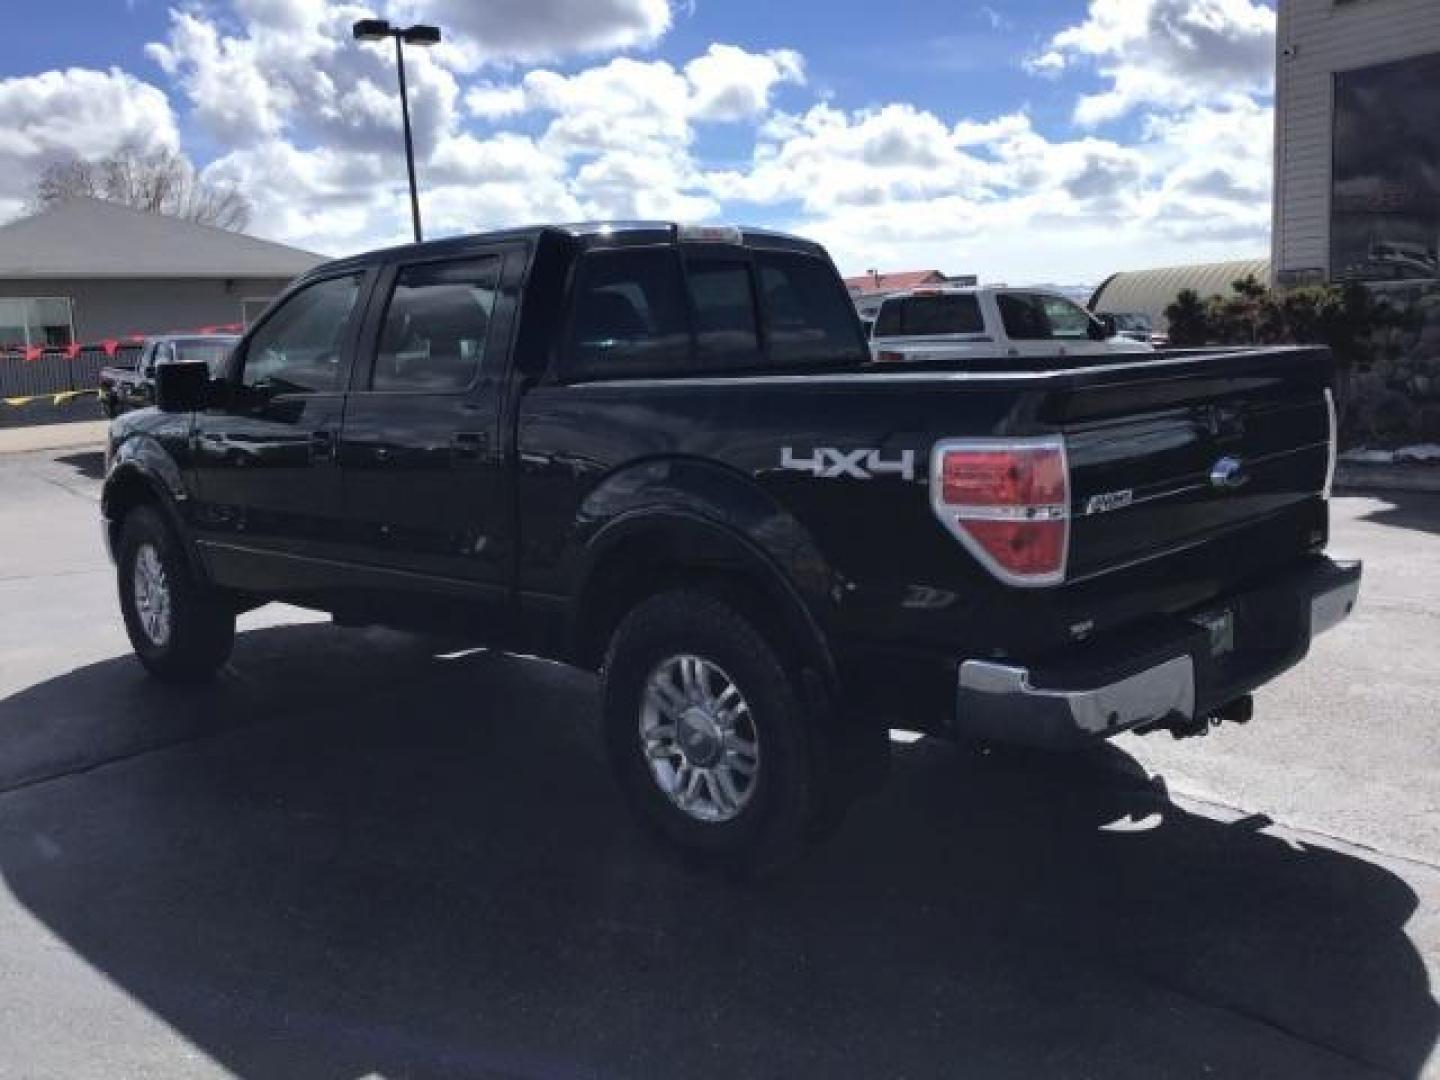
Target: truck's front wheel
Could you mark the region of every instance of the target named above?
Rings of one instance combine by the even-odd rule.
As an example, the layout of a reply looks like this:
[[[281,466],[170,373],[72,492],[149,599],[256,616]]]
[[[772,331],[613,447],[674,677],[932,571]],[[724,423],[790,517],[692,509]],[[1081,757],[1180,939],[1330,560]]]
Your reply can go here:
[[[665,840],[693,856],[734,869],[764,871],[795,856],[818,822],[836,815],[821,811],[822,794],[833,794],[835,785],[824,783],[820,736],[806,712],[800,679],[765,638],[742,614],[717,598],[700,592],[676,591],[649,598],[630,612],[616,629],[604,667],[604,721],[607,750],[623,791],[643,819]]]
[[[121,607],[128,636],[139,660],[154,676],[169,682],[195,682],[209,677],[227,660],[233,644],[235,621],[234,609],[194,572],[171,529],[154,509],[145,505],[132,510],[124,520],[117,559],[118,583]]]

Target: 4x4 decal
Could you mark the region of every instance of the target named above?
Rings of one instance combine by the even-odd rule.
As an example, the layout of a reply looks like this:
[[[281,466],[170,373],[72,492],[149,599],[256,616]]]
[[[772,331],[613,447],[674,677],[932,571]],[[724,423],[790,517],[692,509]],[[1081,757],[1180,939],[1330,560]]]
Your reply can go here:
[[[913,450],[900,450],[887,455],[880,450],[872,448],[844,449],[832,447],[817,447],[803,452],[809,456],[799,456],[794,448],[787,446],[781,449],[780,467],[786,470],[806,472],[818,478],[841,478],[870,479],[880,476],[898,476],[905,480],[915,480],[915,458]]]

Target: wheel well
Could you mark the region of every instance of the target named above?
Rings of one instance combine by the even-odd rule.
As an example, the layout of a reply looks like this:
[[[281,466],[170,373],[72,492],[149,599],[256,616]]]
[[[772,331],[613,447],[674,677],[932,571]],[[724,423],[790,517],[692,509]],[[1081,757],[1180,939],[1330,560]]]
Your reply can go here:
[[[829,682],[834,670],[822,633],[799,598],[759,554],[746,550],[740,541],[697,535],[689,530],[654,529],[635,534],[616,544],[592,566],[579,600],[572,635],[574,658],[579,665],[595,670],[600,667],[613,632],[628,611],[648,597],[674,589],[692,589],[705,592],[731,604],[792,662],[814,669]]]
[[[135,508],[142,505],[160,506],[160,498],[151,485],[132,470],[113,478],[107,486],[104,494],[102,507],[112,551],[118,551],[121,533],[126,516]]]

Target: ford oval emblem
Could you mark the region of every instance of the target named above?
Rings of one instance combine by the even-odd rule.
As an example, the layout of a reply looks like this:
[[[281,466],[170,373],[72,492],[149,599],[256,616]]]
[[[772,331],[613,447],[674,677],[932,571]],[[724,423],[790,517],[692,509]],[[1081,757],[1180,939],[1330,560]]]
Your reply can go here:
[[[1215,462],[1210,472],[1210,482],[1213,487],[1223,490],[1233,490],[1241,487],[1248,482],[1249,477],[1245,475],[1243,462],[1237,458],[1226,455]]]

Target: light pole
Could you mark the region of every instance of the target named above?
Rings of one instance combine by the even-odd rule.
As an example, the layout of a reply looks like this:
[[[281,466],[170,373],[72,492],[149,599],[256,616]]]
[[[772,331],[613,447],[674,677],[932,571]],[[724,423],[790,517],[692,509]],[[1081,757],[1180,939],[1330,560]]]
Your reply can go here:
[[[392,26],[387,20],[372,18],[356,21],[352,27],[355,40],[373,42],[393,38],[395,43],[400,94],[401,98],[404,139],[411,203],[414,238],[417,243],[423,239],[417,188],[403,49],[405,43],[427,48],[440,42],[442,34],[437,26],[419,24],[404,28]]]

